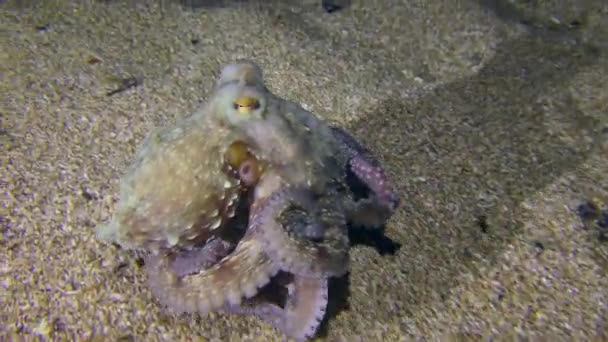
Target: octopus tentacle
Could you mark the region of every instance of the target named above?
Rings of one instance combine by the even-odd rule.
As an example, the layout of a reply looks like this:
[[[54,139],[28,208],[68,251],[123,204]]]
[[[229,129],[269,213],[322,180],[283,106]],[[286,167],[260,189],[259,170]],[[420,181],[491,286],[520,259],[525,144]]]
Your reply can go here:
[[[327,277],[343,275],[348,270],[349,260],[348,247],[349,243],[346,231],[346,221],[340,211],[331,211],[324,208],[318,209],[318,204],[309,192],[301,189],[287,188],[273,193],[267,199],[265,203],[253,218],[262,227],[260,237],[266,252],[272,260],[278,263],[283,270],[299,275],[314,277]],[[323,235],[319,240],[312,235]]]
[[[182,251],[175,253],[170,262],[169,266],[171,270],[177,277],[181,277],[198,272],[203,269],[208,269],[225,257],[234,249],[235,244],[229,242],[219,238],[214,238],[200,248],[190,250]]]
[[[274,327],[285,335],[298,341],[305,341],[313,337],[317,331],[325,314],[328,301],[328,282],[327,278],[314,278],[299,276],[295,276],[292,283],[288,285],[289,289],[289,294],[284,308],[272,303],[262,303],[251,306],[224,306],[224,310],[231,313],[255,316]]]
[[[254,296],[259,288],[267,284],[272,276],[278,272],[278,266],[268,258],[264,252],[262,244],[255,240],[252,232],[248,231],[232,253],[216,262],[199,273],[183,276],[178,276],[173,272],[170,258],[164,255],[151,256],[147,258],[146,263],[148,273],[150,288],[160,302],[176,312],[198,312],[205,314],[212,310],[218,309],[226,304],[233,305],[238,305],[244,297],[248,298]]]
[[[359,221],[362,225],[367,226],[380,224],[400,205],[400,199],[379,161],[373,155],[371,151],[360,143],[350,134],[339,127],[331,126],[331,130],[338,143],[338,147],[346,156],[348,160],[348,166],[351,172],[371,190],[374,199],[368,199],[360,200],[353,212],[359,213],[360,219],[354,221]]]
[[[325,314],[328,301],[328,282],[327,278],[314,278],[299,276],[295,276],[293,287],[286,307],[286,314],[285,325],[282,330],[289,336],[293,337],[298,341],[304,341],[314,336]]]

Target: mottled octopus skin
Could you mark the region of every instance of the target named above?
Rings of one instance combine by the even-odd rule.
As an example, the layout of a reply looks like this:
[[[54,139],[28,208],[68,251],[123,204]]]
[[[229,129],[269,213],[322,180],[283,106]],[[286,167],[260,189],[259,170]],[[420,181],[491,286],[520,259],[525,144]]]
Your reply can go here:
[[[182,265],[175,265],[176,260],[151,254],[145,259],[151,290],[161,303],[169,307],[176,312],[198,312],[203,314],[219,309],[234,313],[253,314],[267,321],[288,336],[301,342],[313,336],[323,317],[327,300],[327,276],[308,277],[295,273],[285,310],[271,304],[264,304],[253,307],[240,307],[242,297],[251,298],[259,288],[267,284],[280,269],[287,270],[265,253],[261,236],[269,225],[279,225],[275,220],[289,203],[298,202],[306,196],[307,189],[293,190],[288,193],[283,191],[280,177],[268,172],[262,178],[261,183],[257,185],[251,211],[250,223],[247,231],[234,250],[229,252],[229,244],[218,239],[209,242],[195,252],[189,251],[187,255],[182,254]],[[331,267],[340,269],[341,274],[346,270],[347,258],[346,249],[339,249],[341,255],[336,255],[336,265]],[[318,262],[327,263],[323,258]],[[199,267],[201,272],[195,273]]]
[[[249,229],[232,253],[228,256],[224,257],[201,272],[180,277],[172,272],[169,258],[160,257],[151,255],[145,260],[151,289],[161,303],[167,306],[176,312],[197,312],[204,314],[227,305],[239,305],[244,297],[249,298],[255,295],[260,287],[266,285],[279,269],[277,264],[273,263],[265,254],[262,245],[255,238],[255,232]],[[205,253],[209,252],[208,243],[201,252]]]
[[[305,341],[314,336],[325,314],[328,298],[328,280],[324,278],[312,278],[300,276],[294,276],[292,282],[288,284],[289,292],[284,309],[275,304],[253,299],[249,301],[245,298],[241,304],[233,304],[227,303],[218,309],[234,314],[249,315],[255,316],[271,325],[285,335],[299,341]],[[145,260],[148,267],[150,285],[153,293],[163,305],[167,306],[176,313],[197,311],[204,314],[208,311],[208,305],[197,303],[183,304],[189,297],[184,296],[184,290],[157,278],[172,272],[176,278],[184,277],[210,267],[229,254],[227,247],[229,243],[216,239],[199,249],[186,252],[181,256],[181,260],[173,260],[162,269],[158,267],[159,257],[150,255]],[[204,311],[198,311],[202,307]]]
[[[336,204],[342,199],[337,196],[319,199],[314,198],[313,194],[305,189],[294,187],[281,187],[272,194],[264,204],[264,208],[251,218],[258,224],[262,225],[260,236],[265,251],[273,261],[279,264],[282,270],[301,276],[319,278],[337,277],[345,274],[349,267],[349,244],[346,220],[343,214],[343,210],[336,210]],[[321,238],[311,239],[301,230],[305,230],[307,225],[318,225],[321,232]],[[299,216],[305,218],[307,222],[300,220],[294,220],[294,215],[283,217],[295,208],[300,211]]]
[[[239,129],[250,122],[263,119],[261,115],[265,110],[262,89],[250,83],[257,78],[249,76],[252,72],[238,75],[243,79],[235,80],[228,79],[230,75],[222,74],[214,92],[206,103],[192,115],[182,120],[172,127],[158,129],[145,138],[137,152],[134,161],[120,182],[120,198],[110,223],[98,228],[97,234],[100,239],[118,243],[124,248],[159,252],[165,249],[186,248],[203,243],[232,216],[243,190],[242,181],[228,171],[226,155],[234,143],[241,142],[247,146],[251,145],[247,136]],[[242,109],[236,107],[237,99],[252,98],[259,99],[258,106],[243,116]]]
[[[250,168],[244,168],[252,159],[245,160],[238,168],[238,178],[225,171],[230,159],[230,148],[236,142],[245,140],[248,147],[257,148],[261,158],[274,162],[273,167],[282,170],[287,184],[311,186],[313,177],[319,169],[317,160],[302,158],[306,152],[299,140],[291,138],[289,123],[279,115],[272,115],[280,101],[265,95],[254,66],[244,64],[239,67],[229,66],[222,71],[215,93],[204,107],[173,127],[156,130],[145,139],[126,175],[121,179],[120,196],[112,222],[98,229],[98,237],[118,243],[124,248],[133,248],[150,252],[146,258],[151,287],[161,302],[180,310],[205,312],[226,305],[238,305],[243,296],[248,298],[276,272],[276,267],[261,250],[263,244],[252,242],[255,229],[249,229],[233,251],[228,256],[224,241],[219,245],[214,244],[220,239],[217,233],[234,214],[243,192],[242,185],[251,186],[256,181],[248,178]],[[239,114],[238,98],[245,96],[256,97],[258,117],[243,119]],[[193,275],[177,276],[168,271],[172,268],[191,270],[201,268],[205,271]],[[276,150],[263,143],[274,144],[283,141],[289,141]],[[197,260],[195,251],[199,248],[204,257]],[[325,171],[319,175],[329,174],[330,169],[324,166]],[[252,136],[262,143],[247,140]],[[314,159],[322,153],[309,154]],[[253,129],[246,130],[250,123],[254,124]]]
[[[327,276],[342,274],[347,267],[347,262],[342,263],[342,269],[335,266],[333,270],[325,266],[322,272],[318,265],[327,264],[315,243],[290,232],[286,223],[281,228],[276,224],[267,224],[270,220],[275,219],[284,208],[278,208],[276,203],[287,203],[290,198],[301,205],[311,207],[308,200],[291,196],[295,193],[287,187],[307,186],[318,193],[331,192],[332,181],[345,182],[344,170],[348,168],[371,189],[372,197],[350,205],[349,218],[365,226],[377,225],[389,217],[397,206],[399,201],[380,165],[370,152],[345,131],[327,125],[294,103],[283,101],[269,94],[268,107],[273,109],[265,119],[275,121],[270,126],[279,128],[267,133],[265,125],[255,124],[247,126],[248,135],[258,138],[255,143],[261,157],[284,162],[274,166],[283,176],[284,183],[274,188],[266,186],[268,192],[274,191],[275,198],[268,201],[268,208],[258,211],[265,214],[253,219],[265,223],[260,235],[266,254],[280,265],[281,269],[294,272],[296,279],[307,279],[311,283],[301,282],[297,291],[292,292],[288,302],[301,304],[281,309],[269,303],[250,308],[226,304],[223,309],[232,312],[254,314],[269,322],[289,336],[304,340],[313,335],[325,310]],[[325,204],[316,205],[334,216],[342,211]],[[345,203],[344,208],[348,208],[351,198],[345,193],[342,198]],[[314,315],[318,320],[302,319]],[[370,214],[375,214],[377,218],[369,220]],[[337,220],[344,221],[340,213]],[[342,245],[344,252],[349,247]],[[303,303],[311,304],[302,308]],[[357,218],[357,213],[364,213]],[[348,235],[343,231],[343,238]],[[286,189],[280,192],[277,188]]]
[[[223,161],[221,156],[228,147],[228,137],[234,134],[228,129],[217,129],[214,134],[205,135],[205,125],[193,119],[185,122],[182,127],[174,128],[175,135],[171,137],[171,131],[163,131],[151,136],[137,157],[136,163],[122,180],[119,201],[113,218],[109,225],[102,227],[98,234],[105,239],[112,239],[125,248],[156,250],[178,246],[193,246],[209,238],[214,230],[221,227],[224,220],[231,216],[241,193],[239,181],[223,171]]]
[[[328,297],[327,288],[328,276],[320,276],[309,277],[295,272],[293,283],[289,285],[290,292],[284,309],[272,303],[258,303],[245,305],[225,303],[217,309],[236,314],[253,315],[272,325],[286,336],[299,341],[306,341],[314,336],[325,314]],[[265,230],[271,225],[271,234],[284,234],[283,238],[269,241],[283,241],[287,236],[288,232],[277,231],[277,222],[268,222],[274,218],[279,217],[282,210],[294,199],[297,203],[307,203],[304,199],[298,200],[302,196],[306,197],[310,194],[296,193],[297,189],[287,188],[276,182],[272,185],[256,189],[259,195],[268,197],[264,202],[258,199],[256,212],[252,214],[252,221],[257,223],[251,227],[256,227],[256,241],[246,237],[247,243],[256,243],[260,245],[267,245],[268,241],[263,235],[270,233]],[[191,311],[201,305],[192,300],[195,294],[205,290],[209,287],[191,287],[187,292],[174,284],[166,283],[164,287],[156,289],[155,293],[160,297],[166,299],[161,301],[174,309],[181,304],[181,311]],[[214,256],[210,262],[203,267],[201,273],[192,275],[191,280],[196,279],[207,272],[204,269],[214,264],[213,260],[218,252],[208,250],[213,244],[207,244],[205,250],[201,250],[202,254],[209,253]],[[182,270],[156,269],[156,274],[166,274],[171,272],[185,274],[183,266],[177,266]],[[309,255],[298,261],[306,265],[302,268],[307,269],[306,261],[313,263],[318,259]],[[263,250],[266,256],[256,256],[265,260],[272,260],[272,248]],[[182,299],[173,297],[168,301],[168,294],[180,296],[190,295]],[[203,313],[207,312],[208,307],[207,301],[203,300]],[[294,270],[294,268],[283,264],[281,268]],[[338,201],[341,199],[328,197],[328,201]],[[274,272],[276,268],[268,267],[268,273]],[[194,303],[187,307],[180,303],[186,302]],[[306,255],[299,252],[290,251],[295,255]],[[296,231],[306,227],[295,227],[292,231]],[[188,269],[187,273],[194,273],[196,269]],[[279,243],[274,248],[281,252]],[[240,279],[247,279],[248,275],[242,275]],[[274,259],[281,263],[281,258],[275,257]],[[256,287],[261,287],[261,283],[256,283]],[[344,263],[342,270],[347,269]],[[160,282],[153,280],[158,286]],[[219,288],[218,285],[211,288]],[[244,304],[248,301],[243,299]],[[210,296],[215,294],[206,294]]]
[[[304,340],[313,336],[324,314],[327,301],[327,278],[344,274],[348,269],[348,242],[345,220],[355,221],[365,226],[372,226],[389,217],[399,202],[379,164],[368,151],[346,132],[330,126],[296,104],[276,97],[265,88],[259,67],[249,62],[240,62],[224,68],[209,103],[187,120],[172,129],[159,130],[148,138],[121,186],[121,200],[113,220],[99,235],[127,247],[143,249],[151,252],[146,259],[151,289],[161,302],[177,311],[203,312],[216,309],[257,315],[297,340]],[[287,305],[284,310],[268,303],[246,308],[239,303],[251,297],[280,269],[295,274]],[[243,199],[243,187],[255,187],[256,197],[251,205],[252,215],[244,236],[235,244],[224,241],[214,232],[232,228],[225,225]],[[226,171],[226,153],[239,140],[253,152],[253,157],[238,162],[236,175]],[[348,190],[345,169],[350,170],[372,190],[371,198],[355,202]],[[244,93],[260,100],[254,117],[242,117],[238,106],[232,108],[237,115],[230,112],[230,106]],[[295,215],[282,215],[292,211],[292,205],[304,207],[305,224]],[[275,174],[278,180],[256,185],[257,177]],[[370,213],[376,214],[376,219],[366,220]],[[264,166],[256,170],[258,160]]]
[[[248,125],[246,129],[249,136],[255,136],[257,150],[264,154],[267,159],[279,160],[283,162],[282,174],[288,184],[308,186],[317,193],[327,192],[337,182],[349,188],[347,172],[352,172],[370,191],[370,197],[355,201],[352,193],[344,198],[347,209],[348,220],[358,226],[369,227],[380,226],[388,220],[400,203],[400,199],[380,163],[369,149],[364,146],[345,130],[328,124],[296,103],[268,94],[268,113],[266,125],[282,128],[273,130],[271,135],[261,133],[266,127],[259,123]]]

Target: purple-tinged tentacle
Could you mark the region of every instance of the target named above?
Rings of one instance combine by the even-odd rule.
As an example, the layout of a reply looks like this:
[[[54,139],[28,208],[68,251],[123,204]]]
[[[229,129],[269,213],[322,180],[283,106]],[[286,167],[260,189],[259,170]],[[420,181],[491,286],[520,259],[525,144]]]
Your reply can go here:
[[[161,303],[176,312],[199,312],[203,314],[219,309],[227,304],[236,305],[240,303],[243,298],[249,298],[255,295],[259,289],[268,283],[278,270],[277,265],[270,260],[264,252],[261,243],[255,239],[253,232],[248,231],[231,253],[212,264],[211,266],[193,274],[179,276],[173,272],[174,268],[180,273],[191,270],[192,264],[185,263],[188,267],[181,269],[174,264],[169,256],[163,254],[155,255],[149,255],[145,261],[148,274],[150,289]]]
[[[400,199],[393,188],[389,179],[380,163],[370,150],[357,141],[353,136],[343,129],[331,126],[331,128],[335,137],[340,145],[340,149],[348,156],[350,168],[357,177],[367,185],[378,198],[386,204],[391,211],[396,209],[399,205]]]
[[[327,278],[314,278],[299,276],[295,275],[292,283],[288,285],[289,291],[288,297],[284,309],[275,304],[269,303],[263,303],[252,306],[242,306],[240,305],[226,306],[222,309],[231,313],[255,316],[277,329],[287,336],[294,339],[299,342],[307,341],[315,335],[325,315],[328,301],[328,282]]]
[[[357,211],[366,212],[373,216],[373,211],[377,211],[376,215],[381,219],[387,219],[400,204],[400,198],[393,187],[381,164],[374,156],[371,151],[356,140],[353,136],[343,129],[332,126],[331,129],[338,143],[340,150],[345,154],[348,161],[348,166],[354,175],[368,187],[372,193],[372,198],[362,200]],[[369,225],[373,220],[369,219]]]
[[[191,274],[200,272],[201,270],[209,268],[226,256],[234,249],[234,244],[223,240],[219,238],[214,239],[209,241],[202,247],[176,253],[169,264],[171,271],[178,277],[182,277]]]

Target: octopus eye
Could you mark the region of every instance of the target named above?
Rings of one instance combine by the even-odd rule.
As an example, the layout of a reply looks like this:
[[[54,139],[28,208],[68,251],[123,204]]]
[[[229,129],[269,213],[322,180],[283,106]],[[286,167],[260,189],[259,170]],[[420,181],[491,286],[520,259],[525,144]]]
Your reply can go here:
[[[251,157],[247,144],[241,141],[236,141],[230,145],[227,151],[225,156],[226,160],[230,166],[234,169],[238,169],[244,161]]]
[[[244,96],[239,98],[234,102],[233,106],[235,110],[242,114],[249,114],[252,110],[256,110],[260,108],[260,103],[258,99],[254,97],[250,96]]]

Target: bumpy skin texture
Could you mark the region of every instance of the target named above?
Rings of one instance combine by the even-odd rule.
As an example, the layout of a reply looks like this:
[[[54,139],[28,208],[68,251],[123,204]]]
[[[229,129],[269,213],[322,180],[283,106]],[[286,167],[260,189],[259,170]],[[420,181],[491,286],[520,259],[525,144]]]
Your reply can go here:
[[[198,312],[204,314],[212,310],[222,310],[233,313],[255,315],[268,322],[286,335],[298,341],[304,341],[313,336],[324,316],[327,302],[327,284],[329,275],[342,275],[347,271],[348,255],[346,247],[332,249],[332,245],[319,248],[328,254],[306,256],[302,259],[291,261],[302,263],[303,273],[291,263],[268,254],[266,230],[272,229],[276,234],[282,234],[279,217],[289,211],[292,204],[300,205],[312,195],[307,188],[286,188],[280,176],[270,171],[263,175],[253,194],[247,231],[233,250],[230,243],[217,239],[209,242],[196,251],[183,252],[171,257],[148,256],[145,260],[151,290],[161,303],[169,307],[175,312]],[[265,286],[279,270],[293,273],[293,279],[288,285],[289,293],[283,307],[253,298],[261,287]],[[326,220],[315,203],[309,203],[311,212],[305,211],[301,215],[312,224],[321,224],[322,234],[334,230],[344,235],[333,233],[343,239],[341,243],[348,245],[345,221]],[[288,219],[286,224],[291,225],[295,235],[304,237],[301,231],[307,227],[300,220]],[[327,193],[328,199],[321,202],[339,201],[340,193]],[[322,245],[327,242],[325,238],[315,240]],[[310,244],[311,253],[319,247]],[[211,279],[211,275],[222,274]]]
[[[172,127],[158,129],[147,136],[136,153],[134,162],[128,169],[120,184],[120,199],[111,222],[98,228],[97,234],[100,239],[115,242],[126,248],[158,252],[169,249],[183,249],[198,245],[213,237],[219,228],[232,217],[243,191],[243,183],[254,183],[249,177],[238,177],[232,169],[238,173],[243,164],[257,164],[255,156],[244,155],[243,147],[251,145],[241,128],[257,120],[263,120],[262,115],[266,109],[264,101],[263,89],[256,86],[258,69],[242,69],[238,75],[222,74],[214,91],[207,103],[191,116],[184,119]],[[251,98],[258,102],[250,103]],[[232,80],[230,76],[240,77]]]
[[[314,335],[325,312],[328,278],[345,274],[349,267],[349,249],[347,221],[366,227],[379,226],[388,218],[400,203],[380,165],[370,152],[345,131],[328,125],[296,104],[273,95],[265,86],[259,67],[251,62],[241,61],[224,67],[208,103],[191,117],[171,128],[159,130],[146,139],[121,184],[121,198],[112,222],[98,230],[98,237],[148,252],[145,260],[151,289],[160,302],[177,312],[207,312],[214,310],[256,315],[297,340],[306,340]],[[291,273],[292,279],[287,286],[289,291],[283,307],[257,298],[260,288],[269,284],[279,271]],[[347,173],[351,173],[371,190],[368,198],[356,200]]]

